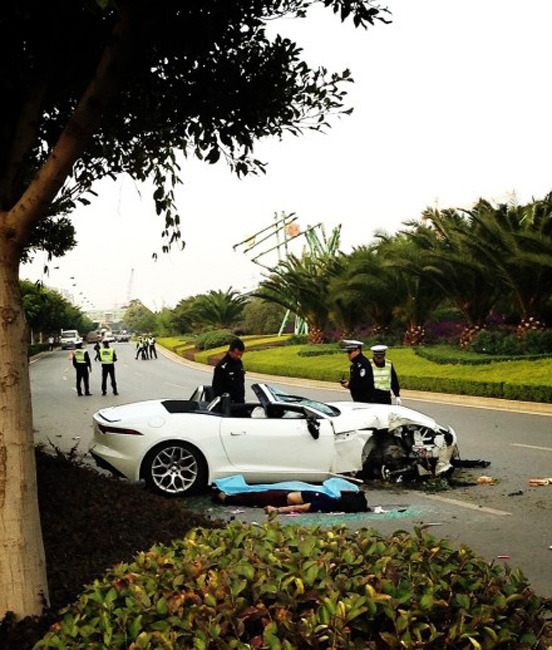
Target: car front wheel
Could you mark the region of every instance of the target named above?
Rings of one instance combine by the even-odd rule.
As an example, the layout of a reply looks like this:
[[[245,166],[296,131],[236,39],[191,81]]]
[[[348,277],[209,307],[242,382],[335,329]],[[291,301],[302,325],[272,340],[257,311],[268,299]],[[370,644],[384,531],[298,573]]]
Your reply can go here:
[[[148,488],[159,494],[172,497],[181,496],[186,496],[197,493],[206,487],[207,481],[207,469],[205,461],[201,453],[194,447],[188,444],[179,442],[168,442],[154,449],[148,456],[145,463],[144,477]]]

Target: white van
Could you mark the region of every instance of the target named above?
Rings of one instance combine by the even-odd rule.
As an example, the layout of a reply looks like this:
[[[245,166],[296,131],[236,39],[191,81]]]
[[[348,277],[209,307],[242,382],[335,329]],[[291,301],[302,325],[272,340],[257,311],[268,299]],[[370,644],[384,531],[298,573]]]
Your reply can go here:
[[[77,330],[62,330],[60,338],[60,344],[62,349],[74,349],[77,343],[82,343],[82,338],[79,334]]]

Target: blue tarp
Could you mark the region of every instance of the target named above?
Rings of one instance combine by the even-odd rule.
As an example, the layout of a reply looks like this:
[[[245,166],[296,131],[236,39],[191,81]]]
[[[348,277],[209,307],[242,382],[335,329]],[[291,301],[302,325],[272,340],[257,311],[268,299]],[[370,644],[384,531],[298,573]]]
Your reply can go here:
[[[358,492],[359,489],[357,485],[344,479],[338,478],[332,478],[328,479],[322,484],[311,484],[300,481],[287,481],[274,483],[249,485],[245,480],[243,475],[234,475],[229,477],[216,480],[212,483],[220,490],[226,494],[231,495],[249,492],[256,492],[272,490],[293,491],[315,491],[323,493],[334,498],[339,498],[342,491],[347,491]]]

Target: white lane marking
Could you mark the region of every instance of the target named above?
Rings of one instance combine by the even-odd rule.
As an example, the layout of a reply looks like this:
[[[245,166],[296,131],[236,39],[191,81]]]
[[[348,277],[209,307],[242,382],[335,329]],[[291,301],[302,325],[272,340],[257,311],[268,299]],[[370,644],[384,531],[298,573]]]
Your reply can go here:
[[[459,500],[436,495],[423,494],[424,497],[430,499],[447,503],[461,507],[499,516],[510,516],[512,513],[505,511],[477,505]]]
[[[511,443],[511,446],[519,447],[538,450],[551,451],[552,453],[552,448],[550,447],[545,447],[530,445],[518,443]]]

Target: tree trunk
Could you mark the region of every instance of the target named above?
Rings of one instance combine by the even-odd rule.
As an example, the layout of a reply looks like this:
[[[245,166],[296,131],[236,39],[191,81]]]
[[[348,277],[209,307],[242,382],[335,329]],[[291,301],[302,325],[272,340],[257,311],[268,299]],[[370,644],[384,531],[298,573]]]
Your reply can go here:
[[[2,361],[0,368],[0,586],[0,621],[8,610],[20,617],[41,614],[48,597],[45,559],[38,507],[36,473],[27,349],[28,342],[27,329],[19,289],[18,276],[19,264],[11,246],[4,237],[0,237],[0,354]]]

